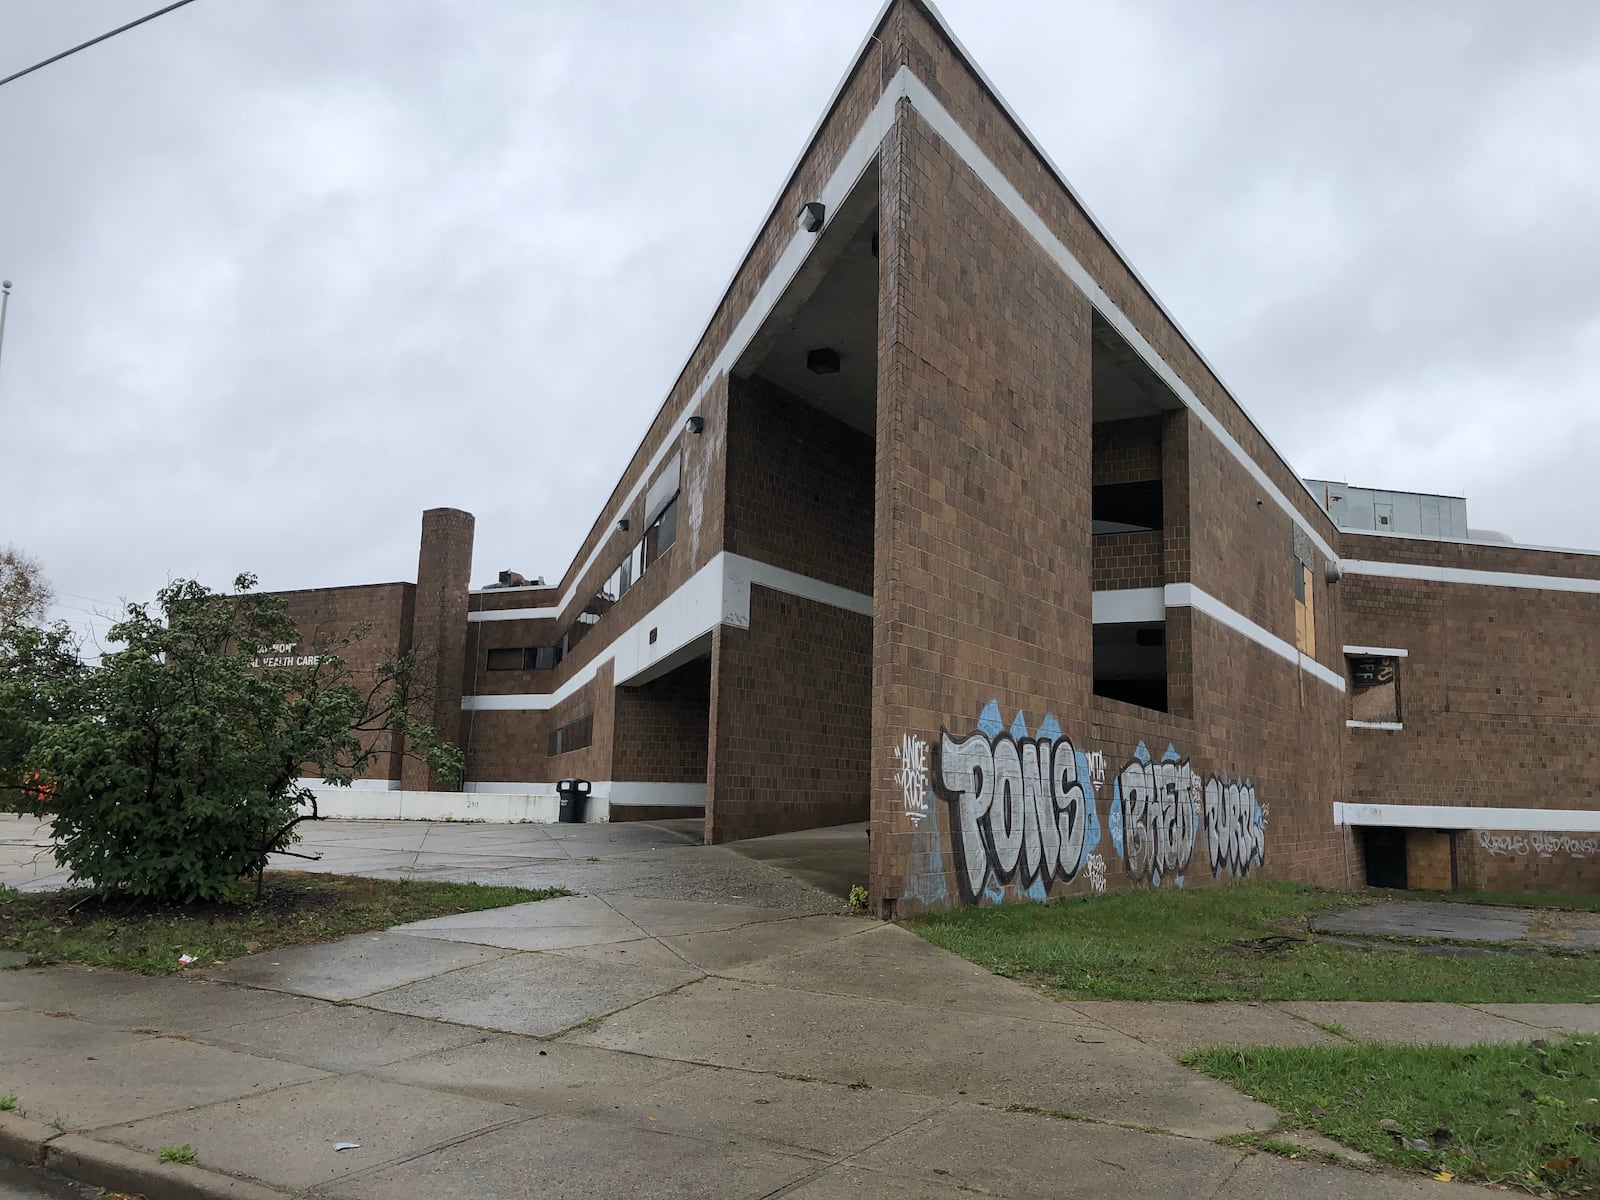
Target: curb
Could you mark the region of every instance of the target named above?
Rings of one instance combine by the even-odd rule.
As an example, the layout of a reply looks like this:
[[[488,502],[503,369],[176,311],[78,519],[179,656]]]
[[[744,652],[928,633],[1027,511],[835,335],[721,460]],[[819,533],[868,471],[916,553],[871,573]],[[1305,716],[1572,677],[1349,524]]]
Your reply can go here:
[[[284,1200],[286,1193],[194,1165],[160,1163],[151,1153],[109,1144],[78,1134],[60,1133],[53,1127],[9,1113],[0,1113],[0,1156],[30,1166],[42,1167],[77,1181],[114,1192],[140,1194],[147,1200]]]
[[[31,1166],[38,1166],[44,1161],[46,1144],[60,1135],[56,1129],[48,1125],[27,1119],[13,1112],[0,1113],[0,1156]]]

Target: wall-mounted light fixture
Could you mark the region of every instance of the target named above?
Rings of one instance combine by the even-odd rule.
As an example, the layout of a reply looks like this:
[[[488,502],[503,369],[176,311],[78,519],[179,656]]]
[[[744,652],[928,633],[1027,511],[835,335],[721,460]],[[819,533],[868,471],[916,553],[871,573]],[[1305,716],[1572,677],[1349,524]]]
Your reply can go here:
[[[630,526],[630,522],[628,518],[623,518],[618,520],[617,525],[617,530],[621,532],[625,532],[629,530]]]
[[[807,352],[807,368],[812,372],[819,375],[828,375],[838,373],[841,368],[841,361],[839,353],[831,347],[820,347]]]
[[[1342,567],[1339,561],[1335,560],[1330,560],[1326,563],[1325,570],[1325,582],[1329,585],[1337,584],[1342,578]]]
[[[826,208],[821,202],[813,201],[805,204],[800,213],[800,226],[804,231],[815,234],[821,230],[825,222]]]
[[[703,431],[704,425],[704,420],[702,416],[698,415],[693,415],[687,419],[685,428],[689,434],[698,435]]]

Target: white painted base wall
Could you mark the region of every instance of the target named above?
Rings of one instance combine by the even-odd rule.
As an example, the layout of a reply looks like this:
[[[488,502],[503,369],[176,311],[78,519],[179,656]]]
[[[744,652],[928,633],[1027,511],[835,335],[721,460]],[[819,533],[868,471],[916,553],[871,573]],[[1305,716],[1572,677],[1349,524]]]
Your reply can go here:
[[[374,820],[462,821],[494,823],[558,823],[559,799],[554,783],[469,783],[462,792],[387,790],[371,787],[315,787],[320,815],[327,819]],[[637,806],[705,806],[706,785],[595,781],[586,806],[585,823],[608,823],[612,802]]]

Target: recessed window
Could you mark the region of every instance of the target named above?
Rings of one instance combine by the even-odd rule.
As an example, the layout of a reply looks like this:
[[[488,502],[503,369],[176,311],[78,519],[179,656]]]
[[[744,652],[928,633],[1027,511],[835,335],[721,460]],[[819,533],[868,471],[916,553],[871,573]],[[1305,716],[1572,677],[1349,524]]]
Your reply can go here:
[[[1096,535],[1155,531],[1163,528],[1163,492],[1161,479],[1101,485],[1092,488],[1092,533]]]
[[[1398,728],[1402,723],[1400,673],[1404,655],[1367,651],[1346,651],[1346,657],[1350,688],[1350,723],[1357,727]]]
[[[551,731],[548,736],[548,755],[552,757],[588,747],[592,744],[593,716],[589,714]]]
[[[486,668],[490,671],[531,670],[550,670],[557,666],[562,656],[562,646],[549,646],[506,648],[496,648],[488,650],[486,656]]]
[[[1296,557],[1291,559],[1295,608],[1296,645],[1301,654],[1315,658],[1315,605],[1311,567]]]

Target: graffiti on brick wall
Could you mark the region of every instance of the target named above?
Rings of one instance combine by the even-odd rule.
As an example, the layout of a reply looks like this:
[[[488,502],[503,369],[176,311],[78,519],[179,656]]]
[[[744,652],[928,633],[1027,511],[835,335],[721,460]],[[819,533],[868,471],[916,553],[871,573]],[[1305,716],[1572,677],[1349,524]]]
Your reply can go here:
[[[896,781],[902,792],[903,807],[913,826],[918,826],[929,814],[931,807],[929,800],[929,748],[925,739],[913,734],[905,734],[894,752],[897,765],[895,775]]]
[[[997,702],[992,701],[982,709],[975,732],[958,739],[941,730],[938,792],[947,802],[957,885],[965,902],[1002,901],[1006,886],[1014,881],[1021,896],[1044,899],[1056,884],[1073,880],[1101,838],[1088,760],[1064,733],[1055,717],[1047,715],[1031,735],[1024,715],[1019,710],[1009,730],[1004,727]]]
[[[1114,860],[1128,877],[1153,886],[1182,885],[1198,850],[1216,878],[1244,878],[1266,863],[1269,812],[1252,779],[1223,773],[1203,776],[1172,744],[1156,759],[1142,741],[1122,769],[1108,772],[1104,754],[1075,746],[1052,714],[1031,729],[1022,711],[1006,726],[997,700],[985,703],[973,731],[961,737],[943,729],[934,747],[917,734],[905,734],[893,749],[894,779],[912,833],[903,896],[922,905],[1001,903],[1008,899],[1045,899],[1081,877],[1091,893],[1107,891]],[[1102,855],[1097,794],[1103,794],[1109,773],[1111,789],[1105,814],[1112,850]]]
[[[1165,878],[1182,888],[1185,872],[1191,860],[1200,822],[1201,781],[1186,759],[1182,759],[1170,744],[1159,761],[1153,761],[1143,742],[1139,742],[1132,760],[1115,776],[1109,818],[1112,842],[1129,873],[1158,887]]]
[[[1223,776],[1212,776],[1205,784],[1203,793],[1205,829],[1211,869],[1214,876],[1230,875],[1236,877],[1247,875],[1252,867],[1264,863],[1266,811],[1256,798],[1254,784],[1250,779],[1229,781]]]
[[[1526,835],[1515,833],[1502,833],[1480,830],[1477,834],[1478,844],[1492,856],[1526,856],[1529,852],[1541,857],[1553,857],[1562,853],[1575,859],[1600,854],[1600,838],[1594,837],[1578,839],[1568,834],[1534,833]]]

